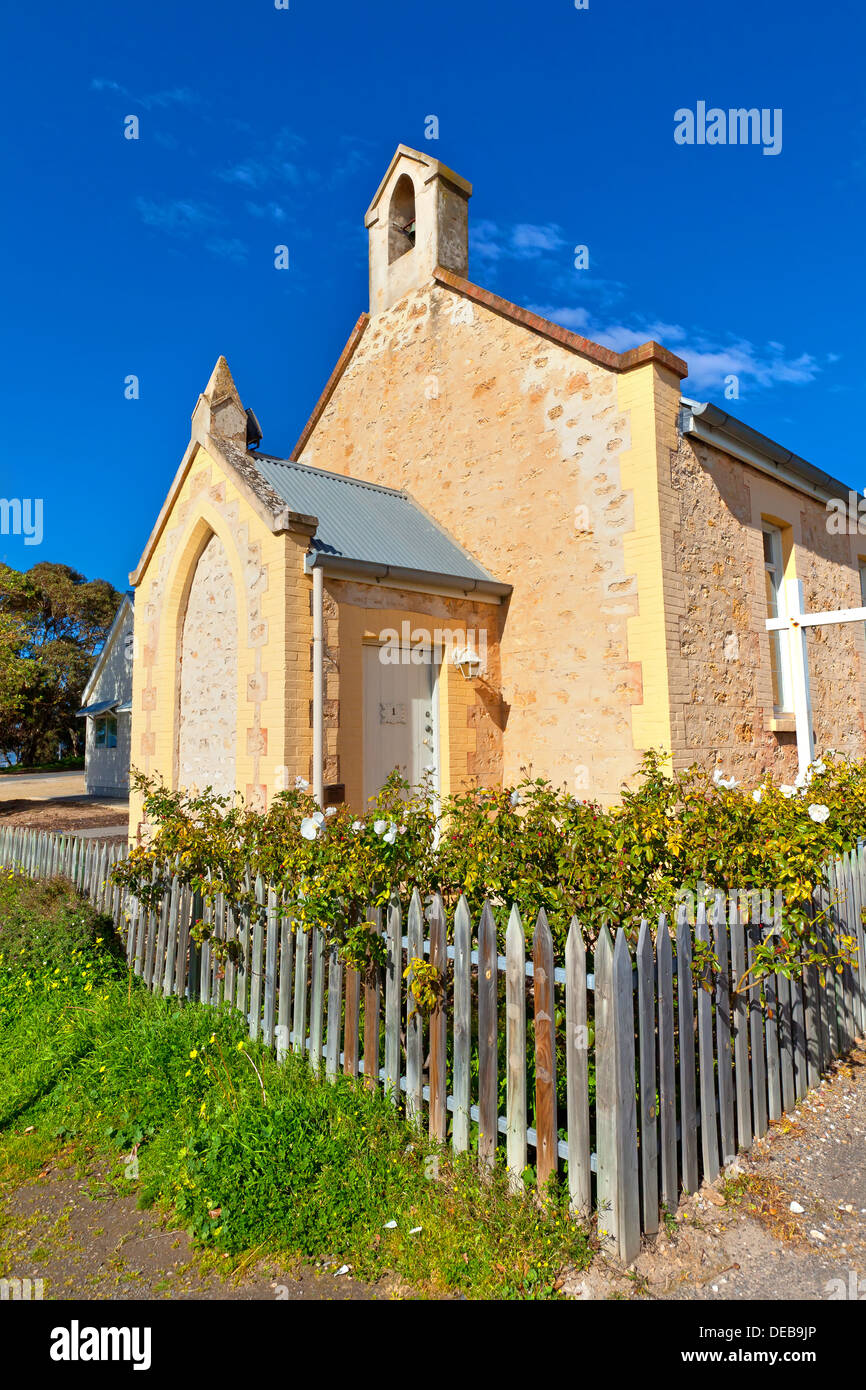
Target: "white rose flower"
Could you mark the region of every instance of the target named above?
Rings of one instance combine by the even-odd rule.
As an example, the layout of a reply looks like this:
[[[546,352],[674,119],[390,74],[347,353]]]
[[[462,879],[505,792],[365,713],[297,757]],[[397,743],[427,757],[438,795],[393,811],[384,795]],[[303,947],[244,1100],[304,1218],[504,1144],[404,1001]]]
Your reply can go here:
[[[355,820],[352,825],[352,830],[359,833],[363,828],[363,823],[359,820]]]
[[[782,784],[779,788],[780,793],[787,799],[789,799],[795,795],[796,791],[796,787],[788,784]]]
[[[817,823],[823,823],[828,819],[830,812],[828,806],[818,803],[813,803],[808,808],[808,813],[811,819]]]
[[[516,789],[511,793],[510,800],[510,804],[513,806],[517,806],[520,802],[520,792]]]
[[[309,782],[299,776],[297,776],[295,780],[295,788],[301,790],[305,791],[309,789]]]
[[[332,816],[336,814],[336,807],[332,806],[325,809],[325,816],[328,817]]]
[[[735,778],[725,779],[721,768],[715,768],[713,775],[713,781],[716,786],[727,789],[731,789],[737,786],[737,782]]]
[[[383,838],[385,843],[393,845],[395,841],[397,833],[397,829],[396,825],[392,823]]]
[[[319,809],[312,814],[313,821],[319,826],[323,826],[325,819],[324,815]]]
[[[308,840],[315,840],[318,833],[318,825],[312,817],[307,817],[302,820],[300,830],[302,837]]]
[[[385,820],[376,820],[373,825],[374,831],[377,836],[383,835],[387,828],[388,824]]]
[[[762,789],[759,788],[753,791],[752,798],[756,803],[760,803],[762,796]]]

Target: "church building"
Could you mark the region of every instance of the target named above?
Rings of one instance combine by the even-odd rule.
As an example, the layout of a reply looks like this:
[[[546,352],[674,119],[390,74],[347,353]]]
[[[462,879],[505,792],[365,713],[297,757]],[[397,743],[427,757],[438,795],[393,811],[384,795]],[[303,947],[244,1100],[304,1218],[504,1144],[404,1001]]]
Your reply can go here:
[[[425,153],[399,146],[367,211],[370,296],[292,453],[285,459],[262,451],[260,428],[221,357],[192,413],[191,437],[131,583],[136,593],[131,744],[132,765],[177,787],[238,791],[257,808],[302,776],[326,804],[346,801],[360,812],[395,766],[414,784],[427,777],[440,795],[542,775],[582,797],[612,803],[648,748],[662,749],[676,767],[697,761],[751,783],[769,772],[791,781],[797,770],[797,713],[817,748],[866,754],[866,638],[861,621],[810,627],[798,672],[799,629],[767,630],[799,597],[805,611],[846,609],[863,604],[866,538],[828,523],[828,512],[847,487],[717,407],[682,395],[688,364],[654,341],[622,354],[594,343],[478,287],[468,277],[468,181]]]

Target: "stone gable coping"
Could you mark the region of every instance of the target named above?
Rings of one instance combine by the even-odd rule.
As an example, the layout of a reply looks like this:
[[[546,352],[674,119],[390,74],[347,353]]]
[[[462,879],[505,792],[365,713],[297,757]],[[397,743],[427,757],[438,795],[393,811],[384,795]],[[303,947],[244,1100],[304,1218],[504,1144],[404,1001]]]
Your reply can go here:
[[[624,372],[650,361],[656,361],[670,369],[682,379],[688,375],[688,364],[657,342],[650,341],[624,353],[619,353],[588,340],[467,280],[438,265],[433,275],[436,281],[473,301],[614,371]]]
[[[329,402],[370,321],[370,316],[366,312],[361,314],[328,380],[322,393],[289,457],[289,461],[297,462],[318,422]]]

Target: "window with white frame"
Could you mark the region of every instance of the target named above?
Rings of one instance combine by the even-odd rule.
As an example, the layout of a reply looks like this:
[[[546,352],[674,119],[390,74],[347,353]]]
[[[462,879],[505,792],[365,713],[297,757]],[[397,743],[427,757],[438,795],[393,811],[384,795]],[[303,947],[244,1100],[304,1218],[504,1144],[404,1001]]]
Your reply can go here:
[[[762,527],[767,618],[777,618],[786,616],[783,549],[781,528],[766,522]],[[781,711],[790,711],[793,707],[790,665],[787,632],[773,631],[768,634],[770,641],[770,654],[774,707]]]
[[[109,715],[95,719],[94,739],[96,747],[113,748],[117,746],[117,720],[115,716]]]

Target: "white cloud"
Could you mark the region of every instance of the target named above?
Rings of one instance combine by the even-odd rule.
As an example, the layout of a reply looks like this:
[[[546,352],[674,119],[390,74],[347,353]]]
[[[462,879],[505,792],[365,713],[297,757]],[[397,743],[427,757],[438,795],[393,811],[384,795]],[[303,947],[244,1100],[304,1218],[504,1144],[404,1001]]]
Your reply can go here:
[[[561,229],[555,224],[538,225],[534,224],[518,224],[513,228],[510,241],[511,253],[521,259],[535,258],[545,252],[552,252],[558,250],[566,244]]]
[[[530,304],[528,307],[529,311],[559,324],[575,332],[583,333],[590,321],[590,315],[587,309],[579,307],[564,307],[560,308],[541,305]]]
[[[254,189],[260,189],[275,181],[283,181],[294,185],[300,182],[300,172],[295,164],[284,160],[263,161],[259,160],[246,160],[221,171],[219,176],[224,182],[235,183]]]
[[[483,219],[470,225],[470,252],[487,261],[493,261],[499,259],[502,253],[499,237],[499,229],[495,222]]]
[[[205,243],[205,249],[220,258],[240,262],[246,260],[248,254],[246,245],[237,238],[222,238],[217,237],[208,239]]]
[[[262,141],[258,142],[256,151],[249,156],[219,170],[218,177],[223,181],[251,189],[261,190],[279,184],[296,186],[301,183],[303,171],[296,161],[306,143],[304,138],[285,128],[281,128],[266,144]]]
[[[521,261],[536,260],[545,255],[560,252],[567,244],[561,228],[556,224],[517,224],[509,229],[503,229],[494,221],[482,220],[470,227],[470,252],[489,263],[503,259],[512,259]]]
[[[270,176],[269,171],[264,164],[257,161],[248,160],[221,171],[219,176],[224,182],[237,183],[252,188],[260,188]]]
[[[796,357],[787,357],[781,344],[768,344],[763,348],[744,340],[734,344],[713,346],[703,336],[695,339],[695,347],[685,345],[680,353],[689,364],[688,386],[694,390],[717,389],[723,385],[726,376],[736,375],[740,382],[764,388],[782,384],[806,384],[813,381],[820,370],[818,362],[809,354],[803,353]]]
[[[204,249],[219,258],[239,262],[247,259],[248,249],[244,242],[235,237],[216,235],[216,229],[225,223],[208,204],[183,199],[169,200],[161,203],[139,197],[135,203],[145,225],[176,238],[189,239],[196,235],[206,238],[203,243]]]
[[[159,91],[140,98],[141,103],[145,108],[158,107],[167,107],[173,105],[189,106],[197,104],[199,100],[197,94],[186,88],[174,88],[169,90]]]
[[[614,324],[599,330],[598,341],[618,352],[623,352],[652,340],[667,346],[674,344],[680,345],[686,337],[686,330],[679,325],[655,322],[636,329],[623,325]]]
[[[764,388],[782,384],[809,384],[821,370],[821,363],[810,354],[788,355],[783,344],[773,339],[761,347],[743,339],[720,342],[701,330],[689,330],[678,324],[647,320],[631,323],[604,323],[585,308],[577,306],[530,305],[531,310],[617,352],[624,352],[653,340],[677,353],[689,366],[688,389],[700,392],[720,389],[728,375],[737,375],[741,385]]]
[[[325,183],[327,188],[334,188],[351,179],[363,170],[371,171],[375,169],[375,147],[371,141],[365,137],[352,135],[344,138],[340,148],[339,156],[334,165],[326,172]]]
[[[95,78],[91,80],[90,89],[96,91],[112,91],[126,94],[126,89],[113,80],[101,78]]]
[[[198,103],[199,96],[188,88],[179,87],[156,92],[137,97],[121,84],[111,79],[101,78],[93,78],[90,83],[90,90],[100,92],[110,92],[122,95],[146,109],[163,108],[174,105],[190,106]]]
[[[273,220],[277,221],[281,221],[285,219],[286,215],[285,208],[274,202],[269,202],[265,204],[255,203],[248,200],[245,204],[246,209],[249,214],[259,219],[269,217]]]
[[[145,224],[161,230],[180,235],[187,235],[215,224],[218,219],[212,209],[206,204],[184,199],[170,200],[161,203],[140,197],[136,201],[136,206]]]

